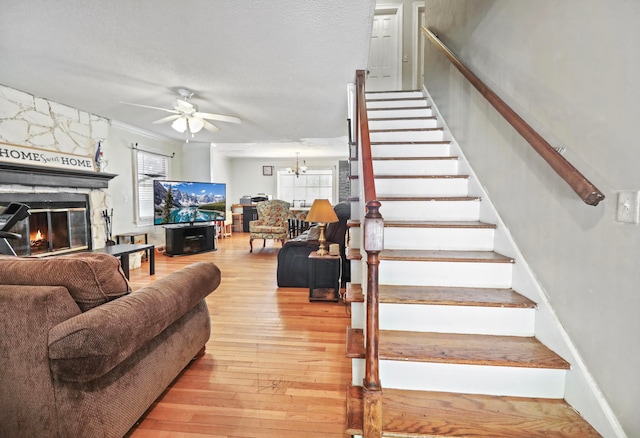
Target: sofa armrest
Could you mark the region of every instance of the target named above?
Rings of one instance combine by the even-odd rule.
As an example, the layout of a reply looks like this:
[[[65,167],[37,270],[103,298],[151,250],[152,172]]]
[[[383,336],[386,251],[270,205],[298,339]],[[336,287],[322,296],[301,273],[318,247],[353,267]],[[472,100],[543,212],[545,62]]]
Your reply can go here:
[[[47,436],[57,427],[53,388],[49,366],[47,346],[49,330],[57,324],[81,313],[80,309],[66,288],[60,286],[6,285],[0,284],[0,436],[16,436],[16,431],[21,431],[20,436]]]
[[[63,380],[75,382],[88,382],[107,373],[160,333],[190,310],[210,293],[217,288],[220,282],[220,270],[215,264],[200,262],[177,271],[135,292],[104,304],[59,324],[49,331],[49,355],[51,371]]]

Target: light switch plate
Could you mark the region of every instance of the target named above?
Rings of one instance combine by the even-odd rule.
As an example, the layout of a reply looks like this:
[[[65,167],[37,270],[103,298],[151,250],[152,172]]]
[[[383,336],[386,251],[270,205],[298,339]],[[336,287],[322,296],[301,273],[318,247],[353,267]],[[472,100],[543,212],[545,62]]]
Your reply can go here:
[[[636,191],[619,191],[618,196],[616,218],[618,222],[637,224],[640,222],[640,192]]]

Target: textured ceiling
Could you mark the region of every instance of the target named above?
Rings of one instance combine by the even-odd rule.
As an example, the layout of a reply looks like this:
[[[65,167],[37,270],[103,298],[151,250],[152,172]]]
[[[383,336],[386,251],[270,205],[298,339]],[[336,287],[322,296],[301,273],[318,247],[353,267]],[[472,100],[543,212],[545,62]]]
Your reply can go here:
[[[98,1],[76,0],[2,0],[0,16],[0,84],[65,104],[166,137],[184,142],[184,135],[173,131],[168,124],[154,126],[153,121],[169,114],[160,111],[123,105],[121,101],[171,108],[178,88],[186,87],[197,93],[191,101],[199,106],[200,111],[240,116],[242,124],[214,122],[222,130],[217,133],[199,132],[191,142],[215,142],[231,156],[291,156],[293,150],[304,150],[306,155],[326,156],[334,154],[336,140],[347,136],[346,89],[356,70],[366,67],[375,0],[181,0],[120,0]],[[342,154],[347,145],[342,141]]]

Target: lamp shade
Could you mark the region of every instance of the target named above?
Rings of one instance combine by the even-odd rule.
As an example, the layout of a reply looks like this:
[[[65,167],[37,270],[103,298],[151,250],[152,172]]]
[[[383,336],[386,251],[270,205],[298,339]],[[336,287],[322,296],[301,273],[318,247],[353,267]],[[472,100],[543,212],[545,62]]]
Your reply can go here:
[[[316,199],[314,201],[308,214],[307,213],[306,221],[311,222],[324,223],[328,223],[337,222],[338,218],[329,200],[325,199]]]

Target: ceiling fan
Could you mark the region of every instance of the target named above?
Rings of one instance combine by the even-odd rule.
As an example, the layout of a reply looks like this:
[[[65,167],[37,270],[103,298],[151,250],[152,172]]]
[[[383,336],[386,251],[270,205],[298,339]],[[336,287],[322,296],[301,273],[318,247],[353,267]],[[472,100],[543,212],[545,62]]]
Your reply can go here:
[[[121,102],[122,103],[128,105],[159,110],[171,113],[173,114],[155,121],[151,123],[158,124],[172,122],[171,127],[179,133],[195,134],[204,128],[210,132],[216,132],[221,130],[207,120],[212,120],[233,123],[240,123],[241,121],[238,117],[211,113],[200,112],[197,106],[187,100],[194,96],[194,92],[185,88],[181,88],[177,90],[180,96],[176,98],[172,109],[151,106],[133,103]]]

